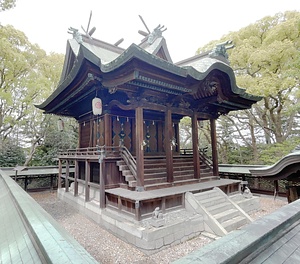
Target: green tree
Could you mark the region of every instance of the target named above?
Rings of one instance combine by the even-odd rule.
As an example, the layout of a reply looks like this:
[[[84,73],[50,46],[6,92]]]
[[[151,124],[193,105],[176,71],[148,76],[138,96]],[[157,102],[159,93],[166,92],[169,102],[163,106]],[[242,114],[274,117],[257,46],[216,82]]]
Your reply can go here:
[[[0,149],[7,139],[16,138],[19,145],[29,149],[25,165],[29,163],[38,145],[42,143],[47,131],[51,124],[51,116],[46,116],[33,105],[43,102],[57,86],[62,69],[63,63],[63,55],[52,53],[48,55],[36,45],[31,44],[23,33],[10,26],[5,27],[0,25],[0,125]]]
[[[20,165],[24,163],[25,159],[25,153],[23,149],[19,146],[18,146],[14,140],[10,139],[3,144],[2,148],[0,148],[0,167],[14,167],[19,164]]]
[[[68,149],[73,149],[77,147],[78,139],[78,125],[77,121],[71,118],[63,118],[64,126],[63,130],[58,129],[58,121],[61,117],[47,115],[48,121],[47,123],[48,125],[47,129],[44,130],[45,134],[44,136],[36,146],[35,151],[30,159],[28,159],[28,165],[35,166],[56,165],[57,163],[56,157],[59,151],[65,151]]]
[[[15,7],[16,3],[16,0],[0,0],[0,12],[3,11],[10,9],[14,7]]]
[[[289,12],[279,13],[272,17],[268,16],[236,32],[232,32],[222,37],[221,40],[209,42],[205,47],[198,50],[198,52],[210,50],[215,44],[229,40],[233,41],[235,48],[228,51],[231,67],[235,70],[238,86],[247,88],[247,92],[254,94],[263,96],[263,100],[253,106],[251,110],[230,114],[226,117],[232,120],[232,124],[235,128],[240,140],[243,145],[252,149],[254,160],[259,161],[259,153],[257,144],[260,144],[262,139],[268,144],[282,143],[294,136],[299,134],[300,91],[300,68],[300,13],[295,11]],[[264,135],[262,138],[258,135]]]

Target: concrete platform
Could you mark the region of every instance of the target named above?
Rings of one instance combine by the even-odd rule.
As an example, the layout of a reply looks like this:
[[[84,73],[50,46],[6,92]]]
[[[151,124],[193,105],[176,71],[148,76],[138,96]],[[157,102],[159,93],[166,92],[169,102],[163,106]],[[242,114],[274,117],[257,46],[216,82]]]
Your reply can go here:
[[[206,230],[203,219],[203,215],[192,212],[185,208],[185,193],[198,193],[213,189],[215,187],[219,187],[225,190],[230,190],[232,185],[236,188],[240,181],[225,179],[219,179],[199,183],[146,191],[139,192],[118,188],[110,189],[106,190],[106,208],[100,208],[99,196],[99,189],[93,186],[89,186],[90,200],[86,202],[85,191],[85,187],[83,183],[79,183],[78,190],[78,195],[74,197],[74,187],[72,184],[67,193],[64,188],[58,190],[58,197],[70,204],[82,213],[124,241],[135,246],[147,254],[151,254],[161,250],[167,247],[175,245],[197,236]],[[153,211],[155,207],[159,207],[159,211],[163,219],[153,219]],[[143,216],[139,221],[136,217],[136,214],[140,209]],[[145,211],[149,203],[153,208],[150,212]]]

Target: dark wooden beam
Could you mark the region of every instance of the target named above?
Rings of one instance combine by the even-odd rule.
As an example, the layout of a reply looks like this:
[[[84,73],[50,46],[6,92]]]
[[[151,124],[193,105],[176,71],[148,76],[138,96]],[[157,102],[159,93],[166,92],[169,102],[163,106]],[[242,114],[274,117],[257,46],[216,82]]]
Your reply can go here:
[[[218,161],[217,145],[216,128],[216,124],[215,119],[210,119],[211,138],[212,155],[213,169],[213,175],[215,176],[219,176]]]
[[[143,125],[144,127],[143,120],[143,108],[139,106],[140,107],[137,107],[135,112],[136,114],[136,125],[135,129],[136,133],[136,156],[137,176],[137,183],[136,190],[139,191],[143,191],[144,189],[144,148],[143,144],[144,136]]]
[[[192,118],[192,136],[193,154],[194,173],[194,178],[199,179],[200,177],[200,164],[199,153],[198,144],[199,146],[198,137],[198,123],[197,118],[198,120],[197,112],[194,112]]]

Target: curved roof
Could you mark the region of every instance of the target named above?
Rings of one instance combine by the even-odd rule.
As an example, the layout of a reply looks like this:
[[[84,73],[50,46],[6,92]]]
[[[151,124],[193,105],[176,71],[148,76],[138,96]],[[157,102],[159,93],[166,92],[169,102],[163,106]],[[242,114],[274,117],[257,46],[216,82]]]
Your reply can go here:
[[[277,180],[285,178],[292,180],[297,172],[300,171],[300,150],[298,150],[285,156],[273,165],[260,168],[256,168],[250,169],[252,176],[259,177],[265,177],[269,179]]]
[[[115,99],[128,109],[132,103],[127,102],[142,100],[147,101],[149,110],[153,107],[163,111],[166,103],[171,104],[174,110],[181,108],[180,112],[186,115],[196,110],[204,118],[215,117],[233,110],[246,109],[262,98],[247,93],[237,86],[233,70],[223,59],[214,58],[206,54],[198,55],[177,64],[173,64],[165,40],[161,35],[152,43],[144,42],[139,45],[131,44],[126,50],[99,40],[95,40],[81,35],[82,38],[68,40],[64,66],[59,86],[49,97],[45,102],[36,106],[48,113],[70,116],[77,118],[91,111],[91,105],[87,103],[97,94],[101,96],[107,105]],[[76,105],[80,104],[80,110]]]

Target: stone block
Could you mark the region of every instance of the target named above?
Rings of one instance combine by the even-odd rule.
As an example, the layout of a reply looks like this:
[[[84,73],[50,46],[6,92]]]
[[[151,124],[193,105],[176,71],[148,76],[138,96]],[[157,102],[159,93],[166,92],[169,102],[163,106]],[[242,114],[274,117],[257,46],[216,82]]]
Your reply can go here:
[[[155,245],[156,249],[159,249],[163,247],[164,246],[164,242],[163,238],[161,238],[155,241]]]
[[[128,233],[139,238],[142,238],[142,233],[144,229],[145,228],[140,228],[130,223],[126,223],[118,221],[116,221],[116,226],[121,229],[124,230]]]
[[[165,247],[166,246],[172,244],[174,241],[174,234],[172,233],[168,235],[163,238],[164,242]]]

